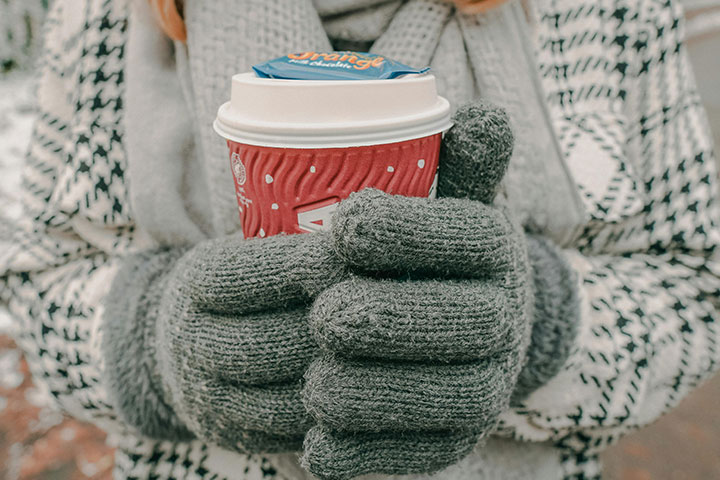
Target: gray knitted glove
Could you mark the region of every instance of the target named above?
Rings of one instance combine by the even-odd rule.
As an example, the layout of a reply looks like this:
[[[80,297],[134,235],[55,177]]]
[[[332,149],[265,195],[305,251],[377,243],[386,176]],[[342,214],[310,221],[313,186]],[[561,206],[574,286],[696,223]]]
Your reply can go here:
[[[505,113],[475,105],[460,110],[455,119],[456,126],[445,138],[438,191],[445,196],[473,198],[445,198],[437,200],[397,197],[369,189],[353,195],[340,206],[333,221],[332,244],[339,257],[360,275],[335,285],[318,295],[310,314],[311,327],[324,353],[306,371],[305,404],[318,423],[305,438],[303,464],[319,478],[344,479],[367,473],[398,474],[434,472],[458,461],[495,427],[499,414],[508,408],[514,392],[519,399],[554,375],[565,360],[573,339],[577,315],[573,274],[556,250],[546,241],[528,238],[506,209],[490,205],[511,155],[512,138]],[[532,334],[537,345],[528,349]],[[523,369],[529,357],[535,362]]]
[[[127,261],[115,280],[108,298],[105,315],[106,323],[103,344],[111,394],[124,420],[152,438],[183,440],[194,437],[242,452],[272,452],[300,450],[305,432],[313,424],[301,401],[302,375],[317,350],[306,323],[309,300],[322,289],[338,281],[343,274],[343,267],[330,255],[326,235],[281,236],[260,240],[244,240],[234,236],[202,243],[186,253],[170,252],[146,254]]]

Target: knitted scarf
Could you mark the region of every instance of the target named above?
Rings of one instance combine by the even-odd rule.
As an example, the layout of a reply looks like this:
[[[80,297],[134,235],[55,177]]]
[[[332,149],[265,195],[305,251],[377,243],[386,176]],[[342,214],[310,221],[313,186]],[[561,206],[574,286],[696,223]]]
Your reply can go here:
[[[429,0],[394,1],[362,0],[348,1],[314,0],[315,6],[323,17],[326,30],[330,36],[340,40],[374,40],[370,50],[414,66],[431,65],[439,84],[439,91],[456,106],[479,97],[503,107],[510,113],[516,138],[516,149],[505,184],[507,199],[525,223],[552,235],[560,243],[566,243],[582,214],[581,202],[563,162],[541,86],[531,39],[534,11],[531,3],[513,0],[481,14],[467,15],[458,11],[447,1]],[[367,7],[359,11],[352,11],[362,6]]]
[[[508,109],[516,136],[516,150],[505,185],[507,200],[524,222],[550,235],[562,245],[567,242],[584,215],[581,200],[563,162],[540,84],[531,41],[532,9],[527,12],[520,0],[512,0],[484,14],[468,15],[458,12],[452,4],[443,0],[219,0],[211,2],[185,0],[185,15],[188,32],[189,76],[200,138],[206,161],[223,165],[208,165],[210,184],[230,188],[212,188],[213,204],[230,205],[234,202],[226,166],[227,155],[224,144],[210,128],[218,107],[229,95],[229,80],[234,73],[249,71],[253,64],[295,51],[324,51],[351,46],[362,48],[414,66],[431,66],[438,80],[439,90],[455,107],[473,99],[482,98]],[[214,210],[214,224],[221,234],[237,229],[236,212]]]

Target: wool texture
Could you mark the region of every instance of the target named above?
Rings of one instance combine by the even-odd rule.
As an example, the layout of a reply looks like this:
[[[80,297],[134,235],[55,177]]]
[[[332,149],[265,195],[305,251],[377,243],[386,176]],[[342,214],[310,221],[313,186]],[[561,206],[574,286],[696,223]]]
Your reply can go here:
[[[346,357],[382,358],[390,360],[407,360],[447,362],[478,359],[479,353],[496,351],[506,347],[511,334],[506,295],[503,289],[486,280],[417,280],[402,282],[390,280],[378,281],[357,277],[336,285],[322,295],[323,301],[315,302],[310,319],[316,340],[325,349],[339,352]]]
[[[521,397],[548,381],[566,358],[574,339],[579,313],[575,297],[571,271],[551,243],[538,240],[530,242],[507,208],[491,205],[511,158],[513,141],[506,114],[487,105],[477,104],[460,108],[454,118],[456,123],[443,147],[442,194],[461,198],[428,199],[399,197],[371,189],[356,193],[340,204],[333,220],[331,235],[334,250],[358,275],[322,291],[310,311],[310,325],[324,354],[312,363],[305,375],[304,404],[321,426],[306,438],[304,462],[313,474],[326,478],[351,478],[359,473],[406,474],[428,472],[429,464],[437,471],[461,459],[457,455],[492,431],[500,414],[507,409],[522,375]],[[453,432],[458,443],[416,451],[422,462],[399,460],[418,443],[429,444],[437,432]],[[532,358],[526,356],[533,333],[536,344]],[[358,437],[353,435],[379,434],[383,442]],[[554,329],[564,327],[568,333],[559,336]],[[556,347],[556,358],[543,355]],[[353,446],[343,448],[349,435]],[[383,444],[389,449],[383,454],[378,453]]]
[[[475,201],[452,199],[437,200],[431,208],[419,199],[399,199],[374,191],[363,191],[347,201],[364,205],[363,211],[339,209],[335,222],[339,226],[351,218],[355,235],[370,235],[362,241],[350,235],[332,237],[337,241],[353,237],[357,250],[344,243],[341,250],[364,272],[411,272],[402,279],[375,278],[359,275],[330,287],[319,295],[309,314],[314,335],[325,354],[313,362],[305,375],[304,403],[320,426],[305,438],[303,463],[320,478],[350,478],[361,473],[403,474],[438,471],[461,459],[466,446],[484,438],[496,426],[497,419],[513,399],[521,400],[552,378],[567,359],[575,338],[579,313],[575,276],[557,248],[542,239],[514,240],[525,247],[512,250],[512,235],[525,236],[509,230],[498,233],[506,240],[489,248],[474,235],[457,235],[469,241],[464,254],[448,255],[441,264],[425,258],[433,250],[452,252],[456,246],[446,250],[438,233],[427,229],[412,212],[421,212],[431,220],[467,214],[466,220],[448,224],[478,227],[485,233],[496,231],[477,221],[472,208],[492,208]],[[384,255],[380,245],[413,245],[392,256]],[[401,204],[391,215],[372,207],[386,202]],[[453,432],[438,445],[432,441],[437,432]],[[438,280],[426,276],[466,276],[473,271],[475,277]],[[399,460],[410,451],[417,452],[405,462]],[[414,450],[430,443],[434,447]]]
[[[159,303],[165,283],[163,278],[181,254],[180,250],[159,252],[152,251],[129,258],[115,277],[113,284],[114,294],[109,296],[105,306],[105,312],[109,321],[104,324],[103,346],[106,362],[114,367],[107,370],[108,384],[111,400],[126,423],[138,429],[143,435],[159,438],[189,439],[193,436],[178,418],[171,405],[166,402],[162,387],[161,373],[157,364],[155,333],[153,319],[157,319]]]
[[[189,431],[199,438],[239,452],[280,452],[300,449],[304,435],[312,422],[301,401],[302,375],[318,350],[307,323],[307,304],[318,291],[339,280],[346,270],[331,256],[327,236],[319,235],[279,236],[264,241],[246,240],[234,236],[203,242],[185,253],[178,250],[141,255],[128,261],[111,290],[110,312],[112,316],[104,340],[104,349],[118,369],[111,374],[111,385],[116,404],[128,422],[144,434],[153,438],[185,440],[190,437]]]
[[[436,472],[445,466],[454,464],[470,453],[477,444],[478,440],[475,436],[462,433],[444,432],[433,432],[419,437],[413,433],[401,434],[365,433],[341,433],[316,425],[308,432],[305,443],[314,447],[308,450],[302,460],[303,466],[320,478],[330,480],[342,480],[359,476],[369,472],[384,472],[389,475],[397,474],[402,475],[409,471],[424,472]],[[325,462],[328,457],[336,460],[331,463]]]
[[[515,143],[509,117],[504,109],[482,102],[471,102],[459,107],[453,117],[454,127],[444,136],[441,150],[438,175],[438,197],[471,198],[481,202],[491,203],[496,197],[511,160]]]
[[[409,363],[378,360],[345,359],[330,353],[314,361],[306,374],[305,401],[309,411],[324,425],[341,432],[415,432],[419,437],[425,432],[448,430],[459,432],[485,433],[494,426],[498,415],[507,407],[509,396],[514,386],[518,371],[519,354],[490,355],[477,361],[448,364],[419,362]],[[422,456],[426,452],[416,452]]]
[[[125,71],[128,80],[123,123],[126,132],[124,145],[128,153],[128,173],[133,179],[129,193],[134,215],[159,246],[192,246],[208,238],[213,231],[210,223],[209,183],[198,159],[198,150],[193,132],[194,116],[187,104],[175,100],[184,98],[175,53],[165,34],[157,29],[150,3],[146,1],[134,1],[131,5],[134,21],[130,22],[127,49],[128,62]],[[159,175],[163,179],[161,188],[157,184]]]
[[[533,297],[531,270],[522,231],[502,209],[465,199],[425,199],[395,197],[370,189],[353,195],[337,210],[331,234],[336,252],[360,274],[320,293],[310,312],[311,326],[325,354],[313,362],[305,376],[304,402],[308,410],[323,428],[342,433],[382,433],[393,448],[378,456],[376,443],[357,441],[351,450],[339,448],[332,435],[306,436],[304,461],[312,473],[321,477],[327,471],[334,472],[330,478],[350,478],[358,473],[404,474],[427,473],[427,464],[438,470],[458,461],[457,453],[471,451],[460,447],[481,440],[495,427],[499,415],[508,407],[530,338]],[[412,450],[414,443],[433,443],[424,436],[442,431],[455,433],[460,444],[416,452],[425,459],[420,471],[415,458],[403,463],[397,456]],[[341,465],[353,465],[352,469],[340,474]],[[390,278],[375,278],[378,273]]]
[[[387,3],[383,3],[375,8],[357,10],[346,15],[326,17],[323,26],[329,38],[331,38],[336,49],[340,42],[352,42],[356,43],[371,42],[379,37],[386,29],[394,15],[403,4],[403,0],[396,0]]]
[[[499,275],[514,267],[524,248],[524,237],[507,210],[464,199],[445,198],[430,202],[426,199],[393,196],[377,190],[365,190],[352,195],[338,207],[331,233],[336,252],[348,264],[360,270],[401,273],[411,272],[448,278],[474,278]]]
[[[542,236],[529,235],[527,239],[529,256],[532,267],[535,296],[534,322],[531,341],[527,354],[527,362],[519,377],[513,396],[513,401],[517,402],[524,399],[538,388],[546,383],[558,373],[570,355],[578,332],[578,319],[580,314],[578,277],[559,249]]]

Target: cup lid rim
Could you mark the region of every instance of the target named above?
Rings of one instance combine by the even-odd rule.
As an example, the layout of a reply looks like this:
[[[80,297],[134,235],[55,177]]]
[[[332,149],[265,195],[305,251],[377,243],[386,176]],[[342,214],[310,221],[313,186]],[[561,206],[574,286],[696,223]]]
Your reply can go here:
[[[449,115],[429,124],[395,130],[391,133],[379,130],[368,130],[363,132],[330,134],[326,131],[312,134],[308,132],[286,132],[276,131],[271,133],[233,130],[229,131],[225,125],[217,119],[213,124],[214,131],[225,139],[237,143],[266,147],[303,149],[342,148],[389,144],[422,138],[446,132],[453,126]]]
[[[435,77],[429,74],[389,80],[292,80],[259,78],[253,72],[233,75],[233,94],[231,100],[219,107],[214,125],[216,132],[227,140],[261,146],[296,148],[325,148],[385,144],[425,137],[448,130],[451,125],[451,107],[447,99],[437,95]]]

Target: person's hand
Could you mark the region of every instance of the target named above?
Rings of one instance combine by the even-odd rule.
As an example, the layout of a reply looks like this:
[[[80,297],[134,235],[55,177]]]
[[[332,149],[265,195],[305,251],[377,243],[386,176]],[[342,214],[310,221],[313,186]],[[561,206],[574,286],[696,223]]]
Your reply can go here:
[[[347,233],[346,241],[352,243],[357,237],[356,232],[336,230],[334,243],[326,234],[295,235],[248,241],[233,237],[207,242],[186,253],[171,273],[160,304],[156,343],[159,368],[168,398],[178,416],[197,437],[236,450],[255,452],[299,450],[303,436],[313,423],[301,400],[302,376],[318,349],[310,330],[307,313],[310,301],[319,293],[347,278],[349,269],[340,259],[346,253],[336,251],[338,239]],[[505,165],[512,149],[512,138],[509,132],[487,134],[488,121],[496,111],[482,106],[472,112],[486,120],[483,125],[475,123],[475,148],[485,149],[488,156],[502,158]],[[348,220],[355,217],[350,200],[341,209]],[[340,294],[355,283],[343,283],[336,286]],[[490,181],[496,183],[503,174],[497,171]],[[369,218],[358,211],[360,221]],[[484,190],[485,195],[494,196],[494,191]]]
[[[183,254],[167,273],[159,272],[139,304],[136,324],[117,322],[109,327],[106,336],[107,363],[117,369],[112,381],[125,416],[145,434],[153,437],[178,440],[194,437],[235,451],[268,453],[300,450],[305,433],[313,423],[302,404],[301,395],[303,374],[318,349],[308,329],[307,308],[318,291],[342,279],[345,271],[330,252],[326,234],[273,236],[267,239],[247,240],[234,236],[204,242]],[[125,280],[132,283],[139,276],[130,271]],[[161,255],[155,254],[147,262],[160,262]],[[114,292],[120,294],[128,289],[118,285]],[[111,317],[120,318],[123,312],[110,312]],[[127,352],[137,352],[141,358],[135,358]]]
[[[342,273],[342,266],[333,261],[323,235],[279,236],[260,241],[233,237],[209,242],[192,250],[177,265],[161,302],[157,341],[160,369],[176,412],[192,432],[204,440],[241,451],[264,452],[298,450],[303,435],[312,423],[301,402],[302,375],[317,349],[307,326],[307,304],[321,286],[332,284]]]
[[[304,403],[318,423],[305,438],[303,463],[310,472],[324,479],[344,479],[367,473],[400,474],[433,472],[457,462],[495,427],[499,414],[507,409],[524,365],[534,318],[535,284],[526,235],[505,208],[490,205],[506,169],[512,151],[512,138],[504,112],[472,104],[456,114],[456,127],[447,134],[440,163],[439,194],[455,197],[433,200],[393,196],[373,190],[359,192],[340,204],[331,231],[334,252],[358,275],[330,287],[319,295],[310,312],[311,327],[324,353],[307,369]],[[549,266],[569,278],[571,274],[548,244],[531,241],[534,248]]]
[[[153,438],[180,440],[194,437],[239,451],[267,453],[300,449],[305,432],[313,423],[301,402],[302,375],[318,349],[310,331],[307,310],[315,295],[348,276],[348,269],[333,250],[327,234],[306,234],[247,240],[234,236],[204,242],[189,251],[151,252],[126,260],[111,289],[106,310],[107,323],[103,346],[109,371],[108,387],[126,422]],[[511,148],[510,137],[487,136],[478,129],[476,148],[484,149],[489,157],[507,155]],[[485,116],[481,108],[476,114]]]

